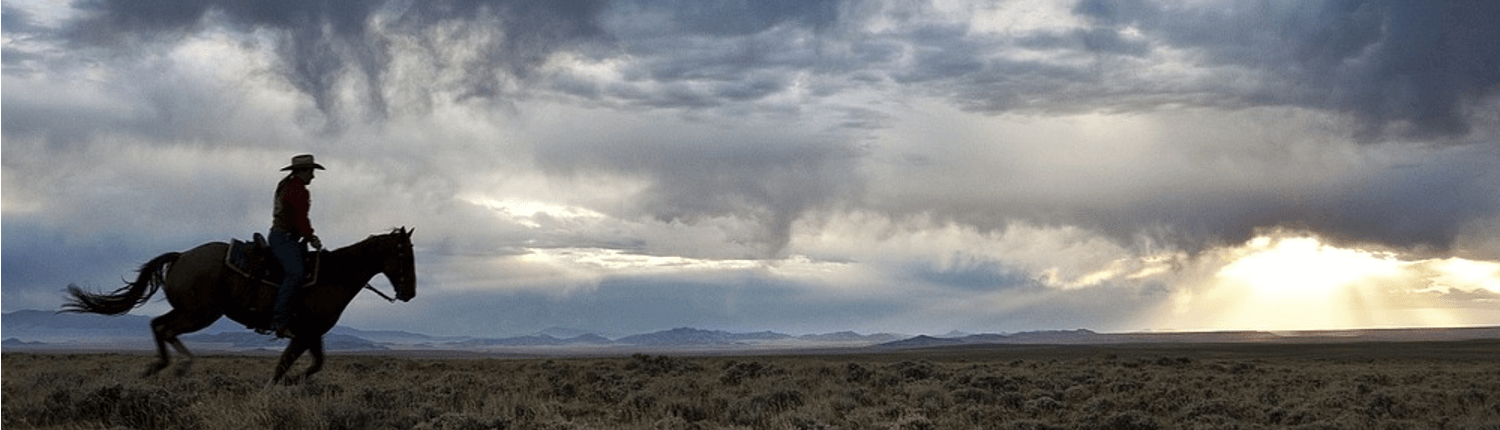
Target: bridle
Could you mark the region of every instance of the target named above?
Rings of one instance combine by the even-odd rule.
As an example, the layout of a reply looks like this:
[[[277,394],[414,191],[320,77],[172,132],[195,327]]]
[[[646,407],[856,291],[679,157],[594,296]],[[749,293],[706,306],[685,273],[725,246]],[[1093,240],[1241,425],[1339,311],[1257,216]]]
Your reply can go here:
[[[396,299],[385,294],[370,284],[366,284],[364,288],[370,290],[389,302],[394,303]]]
[[[408,240],[402,242],[398,242],[394,244],[396,250],[393,257],[398,261],[407,261],[413,258],[413,249],[409,242],[411,232],[402,228],[400,234]],[[415,273],[402,273],[392,278],[389,272],[386,277],[390,278],[393,288],[406,282],[414,280],[407,277],[414,277]],[[401,295],[399,288],[396,292],[397,299],[389,296],[367,283],[364,288],[374,292],[381,297],[389,302],[395,303]]]

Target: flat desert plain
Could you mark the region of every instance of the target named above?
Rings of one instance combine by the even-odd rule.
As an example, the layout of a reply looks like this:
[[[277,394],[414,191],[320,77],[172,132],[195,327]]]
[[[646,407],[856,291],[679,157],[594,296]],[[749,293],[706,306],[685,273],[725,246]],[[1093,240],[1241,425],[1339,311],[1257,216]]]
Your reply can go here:
[[[399,353],[330,355],[323,373],[285,385],[268,386],[274,354],[203,355],[182,377],[169,370],[149,379],[137,376],[155,357],[141,353],[3,353],[3,427],[12,429],[644,429],[1500,429],[1500,340],[1473,341],[1273,344],[991,345],[898,350],[867,349],[782,355],[636,355],[611,357],[504,357],[469,355],[441,357]]]

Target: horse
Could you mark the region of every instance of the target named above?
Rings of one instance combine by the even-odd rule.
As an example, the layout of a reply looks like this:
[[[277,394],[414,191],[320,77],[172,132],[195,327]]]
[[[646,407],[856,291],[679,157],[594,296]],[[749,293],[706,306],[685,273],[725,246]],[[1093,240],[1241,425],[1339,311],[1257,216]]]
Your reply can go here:
[[[167,368],[172,362],[166,346],[171,345],[183,359],[177,371],[178,376],[186,373],[195,357],[179,340],[177,336],[205,329],[223,316],[252,328],[269,327],[272,316],[270,306],[260,306],[261,288],[276,288],[232,271],[225,262],[229,244],[222,242],[210,242],[184,252],[167,252],[142,265],[136,280],[109,294],[87,292],[73,285],[67,287],[70,298],[59,312],[71,312],[119,315],[143,304],[162,287],[172,310],[150,321],[159,359],[146,370],[142,377],[149,377]],[[395,288],[397,300],[408,301],[415,296],[415,271],[411,232],[403,227],[333,251],[320,250],[321,264],[316,285],[300,288],[288,325],[293,337],[279,358],[271,383],[280,383],[294,362],[305,352],[311,352],[314,361],[304,374],[306,379],[321,370],[324,361],[323,336],[334,327],[344,310],[362,290],[375,275],[384,274]]]

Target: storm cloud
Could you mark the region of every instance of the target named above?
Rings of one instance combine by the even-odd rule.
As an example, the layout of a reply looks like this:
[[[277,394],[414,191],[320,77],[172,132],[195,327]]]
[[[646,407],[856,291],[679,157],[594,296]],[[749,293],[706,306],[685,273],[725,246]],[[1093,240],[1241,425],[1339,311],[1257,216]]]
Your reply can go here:
[[[147,2],[109,1],[81,3],[80,18],[66,24],[60,33],[72,43],[105,48],[126,48],[126,52],[148,53],[198,32],[226,30],[244,37],[268,39],[278,60],[273,69],[295,88],[311,97],[317,110],[329,113],[354,106],[369,114],[384,115],[392,108],[388,93],[415,91],[414,99],[400,99],[405,103],[420,102],[436,93],[457,97],[506,97],[516,81],[525,81],[534,68],[553,52],[603,35],[595,22],[605,3],[590,0],[547,2],[501,1],[403,1],[213,2],[164,0]],[[419,86],[397,73],[397,55],[420,55],[419,60],[457,74]],[[346,102],[336,93],[345,82],[356,82],[355,99]]]
[[[1152,2],[1116,2],[1088,0],[1079,2],[1074,11],[1109,29],[1136,29],[1163,46],[1193,50],[1210,64],[1242,68],[1251,74],[1245,78],[1264,80],[1241,94],[1229,94],[1245,104],[1285,104],[1332,110],[1352,115],[1361,122],[1360,137],[1368,141],[1391,137],[1424,139],[1467,135],[1476,116],[1492,126],[1495,118],[1482,112],[1500,87],[1500,48],[1489,42],[1500,38],[1500,29],[1489,23],[1500,15],[1500,4],[1477,0],[1434,3],[1410,0],[1337,0],[1318,2],[1276,2],[1248,4],[1185,4],[1165,5]]]
[[[1451,144],[1467,142],[1472,121],[1492,125],[1500,56],[1492,42],[1500,37],[1490,21],[1500,10],[1489,2],[1341,1],[1233,5],[1081,1],[1067,11],[1080,21],[1077,27],[1027,29],[1008,33],[986,32],[928,6],[889,3],[791,2],[720,3],[632,1],[511,2],[505,1],[373,2],[102,2],[87,3],[55,33],[71,44],[147,56],[194,34],[223,31],[247,43],[266,43],[274,59],[268,70],[311,99],[325,127],[403,112],[427,112],[449,99],[508,104],[554,91],[605,107],[667,109],[686,115],[795,115],[819,104],[839,104],[846,95],[898,86],[948,99],[965,110],[989,115],[1160,110],[1173,106],[1238,109],[1272,106],[1302,107],[1350,116],[1356,124],[1349,132],[1362,141],[1412,139]],[[863,127],[890,127],[890,121],[866,115],[819,131],[821,137],[732,136],[727,143],[702,133],[687,141],[637,136],[605,142],[563,142],[537,149],[538,163],[554,171],[592,166],[651,178],[640,207],[663,221],[745,215],[763,226],[756,239],[774,255],[789,241],[789,227],[810,208],[857,205],[864,185],[853,166],[872,152],[859,150]],[[1166,226],[1190,247],[1207,240],[1243,241],[1257,228],[1299,224],[1335,235],[1399,245],[1447,246],[1457,230],[1494,206],[1485,193],[1446,193],[1454,202],[1414,201],[1412,211],[1456,205],[1472,207],[1391,231],[1351,226],[1387,224],[1388,219],[1350,219],[1345,209],[1369,202],[1404,203],[1407,196],[1366,188],[1344,206],[1307,202],[1335,200],[1304,189],[1296,202],[1279,195],[1177,197],[1134,195],[1132,202],[1063,202],[1005,203],[1000,219],[985,221],[996,208],[935,208],[961,222],[1004,226],[1014,216],[1044,223],[1084,223],[1123,239]],[[105,115],[94,127],[117,129],[124,125],[181,129],[212,119],[195,117],[193,107],[211,102],[156,90],[159,113],[123,118]],[[8,129],[19,134],[34,126],[70,134],[89,129],[44,123],[65,116],[27,108]],[[1148,60],[1165,57],[1194,62],[1195,71],[1161,71]],[[608,64],[606,73],[590,73],[591,66]]]

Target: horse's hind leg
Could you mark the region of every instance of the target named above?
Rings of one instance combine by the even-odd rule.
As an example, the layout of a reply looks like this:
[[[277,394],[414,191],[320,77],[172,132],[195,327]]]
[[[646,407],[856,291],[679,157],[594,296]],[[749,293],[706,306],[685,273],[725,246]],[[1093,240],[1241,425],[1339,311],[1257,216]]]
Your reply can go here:
[[[170,356],[166,348],[170,344],[183,358],[183,362],[175,373],[180,376],[186,373],[190,368],[195,357],[176,336],[181,334],[194,332],[210,326],[219,316],[212,315],[194,314],[175,309],[166,314],[152,320],[151,326],[157,347],[159,359],[157,363],[148,368],[143,376],[150,376],[156,374],[170,365]]]
[[[273,377],[269,384],[274,385],[280,383],[283,378],[294,362],[298,358],[309,348],[308,342],[301,337],[293,338],[281,356],[275,369]],[[321,343],[318,349],[318,355],[321,355]]]
[[[147,377],[152,376],[170,365],[171,359],[169,352],[167,350],[167,342],[168,336],[165,332],[165,327],[169,317],[178,312],[174,310],[167,314],[156,318],[152,320],[151,325],[154,340],[158,353],[158,361],[146,369],[142,376]]]

